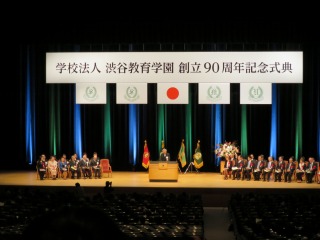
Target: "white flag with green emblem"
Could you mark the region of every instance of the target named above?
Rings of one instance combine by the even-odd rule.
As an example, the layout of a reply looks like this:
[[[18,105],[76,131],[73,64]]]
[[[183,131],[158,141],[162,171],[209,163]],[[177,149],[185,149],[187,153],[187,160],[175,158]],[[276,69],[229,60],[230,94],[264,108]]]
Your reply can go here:
[[[201,104],[230,104],[230,83],[199,83],[198,88],[198,103]]]
[[[147,104],[148,102],[148,87],[147,83],[117,83],[116,86],[116,100],[117,104]]]
[[[76,83],[76,104],[106,104],[107,100],[107,96],[106,98],[107,93],[106,88],[106,83]]]
[[[272,104],[272,83],[240,83],[240,104]]]

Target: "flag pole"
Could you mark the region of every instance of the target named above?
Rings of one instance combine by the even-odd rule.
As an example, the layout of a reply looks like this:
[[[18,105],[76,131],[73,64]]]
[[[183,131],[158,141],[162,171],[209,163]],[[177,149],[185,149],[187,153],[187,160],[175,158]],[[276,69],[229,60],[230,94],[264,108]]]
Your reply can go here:
[[[185,172],[184,173],[185,175],[188,171],[190,167],[190,172],[192,172],[192,168],[194,167],[194,169],[195,169],[197,173],[199,173],[198,169],[195,167],[193,161],[191,161],[188,166]],[[197,147],[200,142],[200,140],[198,140],[197,145]]]

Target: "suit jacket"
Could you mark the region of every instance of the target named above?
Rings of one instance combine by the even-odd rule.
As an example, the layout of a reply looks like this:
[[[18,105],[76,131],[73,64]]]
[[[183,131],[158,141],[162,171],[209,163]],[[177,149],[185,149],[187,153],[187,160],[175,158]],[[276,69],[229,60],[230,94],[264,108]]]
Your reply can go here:
[[[258,165],[259,161],[256,161],[254,166],[254,170],[257,169],[259,169],[261,171],[264,167],[264,161],[261,161],[259,165],[258,167]]]
[[[310,169],[310,162],[308,168],[312,173],[313,175],[317,170],[317,163],[316,165],[315,161]]]
[[[278,166],[278,169],[284,170],[285,168],[285,162],[284,161],[280,163],[279,161],[277,168]]]
[[[274,162],[271,162],[270,167],[271,168],[267,167],[269,166],[269,161],[268,161],[265,166],[265,167],[271,169],[271,170],[275,168],[275,166]]]
[[[242,160],[240,161],[238,161],[236,165],[238,168],[238,170],[242,170],[242,169],[244,166],[244,161]]]
[[[168,153],[167,152],[165,156],[164,153],[161,153],[160,155],[160,159],[158,160],[163,161],[167,161],[166,157],[168,157],[168,161],[170,161],[170,154]]]
[[[245,160],[244,166],[243,166],[245,170],[246,170],[249,171],[247,170],[251,171],[254,166],[255,165],[254,160],[248,160],[246,162]],[[248,166],[250,169],[247,169]],[[248,162],[250,161],[250,163]],[[248,165],[249,163],[249,167]]]
[[[295,163],[293,161],[290,167],[290,173],[293,173],[296,167]],[[285,169],[286,173],[289,167],[290,162],[289,164],[288,162]]]

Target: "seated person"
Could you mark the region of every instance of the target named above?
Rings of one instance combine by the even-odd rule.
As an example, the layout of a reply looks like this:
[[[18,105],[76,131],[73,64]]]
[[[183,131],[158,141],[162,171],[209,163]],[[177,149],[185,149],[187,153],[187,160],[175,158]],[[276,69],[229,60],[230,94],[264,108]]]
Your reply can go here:
[[[89,158],[87,157],[87,153],[83,153],[83,157],[81,159],[79,163],[80,169],[81,167],[82,173],[84,178],[90,178],[90,179],[92,178],[92,174],[91,169]]]
[[[244,167],[243,173],[242,180],[244,180],[244,178],[248,181],[252,180],[251,179],[251,175],[254,164],[254,158],[253,154],[250,154],[248,157],[248,159],[245,164]]]
[[[90,160],[90,165],[92,168],[94,175],[95,178],[101,178],[100,160],[100,158],[98,156],[96,151],[95,153],[94,151],[93,156]]]
[[[290,183],[291,181],[292,176],[295,170],[296,166],[294,162],[294,158],[292,155],[289,159],[289,162],[286,164],[285,169],[284,178],[285,176],[285,182],[286,182]]]
[[[44,178],[47,168],[46,158],[45,154],[42,154],[40,157],[39,161],[37,163],[37,168],[40,178],[40,180],[44,180]]]
[[[74,179],[75,177],[76,174],[78,180],[79,179],[81,178],[81,169],[79,165],[79,160],[77,159],[77,155],[76,153],[72,155],[70,161],[69,159],[69,164],[71,175],[71,179]]]
[[[304,174],[306,169],[305,159],[306,158],[302,156],[299,161],[299,163],[296,169],[296,178],[298,183],[301,183],[302,182],[302,178]]]
[[[58,165],[56,159],[57,158],[53,155],[51,155],[49,160],[48,163],[48,170],[50,175],[53,180],[55,180],[57,177],[58,169]]]
[[[269,156],[268,158],[268,162],[266,166],[263,170],[263,181],[270,181],[270,177],[272,172],[273,172],[273,170],[275,167],[274,160],[272,156]]]
[[[276,181],[281,182],[282,175],[284,171],[285,167],[285,163],[284,158],[283,156],[279,156],[277,164],[275,166],[275,177],[274,181],[276,182],[278,182]]]
[[[170,161],[170,153],[168,153],[166,148],[163,148],[161,154],[160,155],[160,159],[158,160],[163,161]]]
[[[307,169],[306,170],[306,182],[308,183],[312,183],[312,180],[314,176],[316,173],[317,169],[317,165],[316,165],[314,157],[309,157],[308,162],[309,160],[309,164]]]
[[[254,181],[258,181],[260,180],[260,176],[262,171],[264,168],[264,157],[262,154],[258,156],[258,160],[254,162],[253,173],[254,171]]]
[[[232,162],[229,156],[226,156],[225,158],[225,162],[223,174],[224,174],[224,179],[226,180],[228,179],[228,175],[231,179],[232,168],[233,164],[232,166]]]
[[[64,155],[63,155],[60,160],[59,163],[59,168],[61,175],[63,179],[66,179],[68,174],[68,164]]]
[[[232,168],[232,170],[233,180],[238,179],[236,180],[240,180],[242,171],[244,166],[244,164],[243,157],[240,155],[238,155],[236,164]]]
[[[318,182],[316,183],[320,184],[320,166],[319,164],[318,174],[317,172],[318,176]]]

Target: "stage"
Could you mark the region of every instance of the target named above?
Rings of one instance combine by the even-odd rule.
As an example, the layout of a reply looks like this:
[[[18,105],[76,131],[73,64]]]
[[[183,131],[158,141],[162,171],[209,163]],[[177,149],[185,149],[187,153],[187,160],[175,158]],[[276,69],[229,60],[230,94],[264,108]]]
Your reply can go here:
[[[147,169],[145,172],[113,172],[111,177],[99,179],[59,179],[55,180],[49,179],[41,180],[37,179],[36,171],[4,171],[0,172],[0,185],[1,189],[9,187],[26,187],[46,189],[73,189],[78,181],[88,195],[92,195],[103,192],[106,181],[111,181],[115,193],[154,193],[158,192],[169,193],[180,193],[185,192],[189,194],[201,194],[204,207],[227,207],[231,195],[235,193],[247,193],[251,192],[272,193],[307,193],[320,190],[320,184],[314,183],[308,184],[304,182],[300,183],[293,181],[291,183],[281,182],[248,181],[236,180],[224,180],[220,173],[206,172],[185,172],[179,173],[178,182],[165,182],[167,181],[150,182]]]

